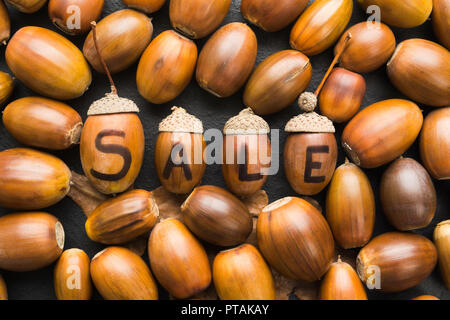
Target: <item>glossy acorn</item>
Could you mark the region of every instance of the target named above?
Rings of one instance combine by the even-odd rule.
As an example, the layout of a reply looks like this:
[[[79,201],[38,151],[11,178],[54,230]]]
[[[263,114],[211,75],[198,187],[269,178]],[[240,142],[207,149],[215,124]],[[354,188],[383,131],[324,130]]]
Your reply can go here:
[[[434,32],[440,43],[448,49],[450,50],[450,35],[448,31],[450,28],[450,0],[433,0],[433,9],[431,18],[433,26]]]
[[[232,0],[170,0],[169,14],[172,27],[176,30],[192,39],[197,39],[205,37],[214,31],[221,23],[227,14],[231,4]]]
[[[54,287],[56,298],[59,300],[90,300],[92,293],[92,287],[90,273],[90,260],[86,253],[82,250],[73,248],[64,251],[55,265],[54,274]]]
[[[415,101],[429,106],[438,107],[450,105],[450,53],[447,49],[432,41],[421,39],[410,39],[402,42],[398,45],[393,55],[387,65],[387,72],[390,80],[397,89],[410,98]]]
[[[58,101],[39,97],[25,97],[12,102],[3,110],[3,124],[10,134],[18,141],[23,144],[35,147],[56,150],[63,150],[79,143],[81,132],[83,125],[81,117],[75,110],[66,104]]]
[[[214,186],[201,186],[195,188],[193,191],[181,206],[183,221],[190,230],[199,238],[212,244],[219,246],[233,246],[244,242],[250,234],[253,228],[252,218],[247,208],[243,202],[233,195],[224,189]]]
[[[422,296],[418,296],[410,300],[440,300],[440,299],[434,296],[430,295],[420,295]]]
[[[8,296],[6,284],[2,276],[0,274],[0,301],[4,300],[8,300]]]
[[[81,35],[87,33],[90,29],[90,22],[99,20],[104,4],[104,0],[49,0],[48,7],[48,13],[52,23],[62,31],[70,35]]]
[[[382,176],[380,184],[380,198],[384,213],[390,223],[399,230],[404,231],[408,231],[423,228],[429,225],[433,218],[436,210],[437,201],[436,192],[432,181],[426,170],[418,162],[411,158],[403,158],[401,157],[390,164]]]
[[[98,23],[96,28],[97,36],[97,43],[103,57],[112,75],[126,69],[136,62],[147,47],[151,40],[153,32],[153,26],[150,18],[144,14],[131,9],[123,9],[115,12],[107,16]],[[96,51],[92,30],[86,38],[83,48],[83,54],[96,71],[104,74],[105,71]]]
[[[275,113],[291,105],[300,94],[306,89],[310,82],[312,77],[312,68],[308,57],[300,52],[293,50],[284,50],[271,55],[258,65],[250,77],[244,90],[243,101],[245,105],[253,110],[258,115],[267,115]]]
[[[351,38],[340,58],[340,66],[351,71],[359,73],[368,73],[376,70],[385,64],[392,55],[396,46],[396,39],[391,29],[386,25],[382,23],[375,25],[369,22],[361,22],[349,28],[341,37],[335,47],[335,54],[344,45],[344,41],[348,34],[351,34]]]
[[[385,292],[398,292],[406,290],[417,285],[427,278],[435,268],[437,261],[437,253],[436,248],[431,241],[423,236],[417,234],[396,232],[389,232],[376,237],[369,242],[359,253],[357,259],[357,271],[360,278],[368,287],[375,288]]]
[[[14,80],[8,73],[2,72],[0,70],[0,106],[4,106],[3,105],[10,97],[11,96],[14,89]]]
[[[7,64],[17,79],[21,81],[28,87],[37,93],[48,97],[60,100],[67,100],[80,97],[88,89],[92,79],[90,68],[79,49],[67,39],[57,33],[47,29],[39,27],[28,26],[22,28],[16,32],[9,42],[5,54]]]
[[[416,104],[410,101],[401,99],[391,99],[375,103],[359,112],[346,126],[341,137],[342,145],[350,158],[356,164],[364,168],[376,168],[393,160],[405,152],[413,143],[416,139],[422,127],[423,119],[422,112]],[[397,134],[402,131],[401,135]]]
[[[109,247],[95,255],[92,259],[90,266],[90,271],[93,283],[102,297],[107,300],[158,300],[158,292],[157,285],[148,267],[142,258],[130,250],[120,247]]]
[[[221,300],[275,300],[276,294],[274,281],[271,270],[258,250],[252,244],[242,244],[241,246],[231,249],[219,252],[215,258],[213,264],[213,278],[215,288]]]
[[[375,197],[369,180],[363,171],[358,167],[351,163],[347,162],[336,169],[327,192],[326,201],[326,217],[333,233],[334,237],[339,245],[344,249],[356,248],[364,246],[370,239],[374,229],[376,208],[375,207]]]
[[[211,267],[205,250],[202,245],[192,234],[182,222],[173,218],[169,218],[158,223],[152,231],[148,243],[148,253],[152,270],[159,283],[174,297],[180,299],[186,299],[206,289],[211,284]]]
[[[422,163],[428,171],[435,179],[442,180],[450,180],[450,107],[434,110],[426,116],[419,140],[419,146]]]
[[[16,9],[23,13],[34,13],[36,12],[46,4],[47,0],[5,0],[5,1]]]
[[[331,264],[334,256],[334,240],[330,229],[323,215],[312,205],[305,200],[294,197],[286,197],[270,204],[263,209],[257,220],[257,232],[258,246],[261,252],[270,265],[283,275],[291,279],[312,282],[321,279]]]
[[[166,0],[122,0],[122,2],[130,8],[145,12],[147,14],[156,12],[157,11],[165,4]]]
[[[6,45],[6,44],[10,37],[11,28],[9,15],[8,10],[6,6],[2,0],[0,3],[0,43]]]
[[[241,0],[241,12],[243,17],[251,23],[268,32],[276,32],[286,27],[294,21],[303,11],[308,4],[308,0]]]
[[[47,266],[54,262],[61,254],[63,250],[65,240],[65,236],[63,226],[56,217],[44,212],[25,212],[8,214],[0,217],[0,268],[9,271],[23,272],[36,270]]]
[[[447,221],[440,222],[436,227],[434,231],[433,239],[438,251],[439,265],[441,273],[442,278],[447,289],[450,290],[450,220],[445,220]]]
[[[14,148],[0,152],[0,205],[7,208],[22,210],[35,210],[45,208],[54,205],[66,196],[70,189],[71,172],[65,163],[52,155],[26,148]]]
[[[255,34],[246,24],[235,22],[224,26],[214,33],[201,50],[198,60],[196,72],[196,78],[198,83],[202,88],[216,96],[221,98],[230,96],[237,92],[245,83],[253,69],[255,63],[257,52],[257,40]]]
[[[335,43],[339,38],[349,22],[353,11],[353,0],[316,0],[303,12],[295,24],[291,31],[290,38],[290,43],[291,47],[309,56],[317,55],[323,52]]]
[[[192,78],[197,60],[197,49],[196,44],[192,41],[172,30],[167,30],[157,36],[149,45],[142,55],[138,66],[136,78],[138,90],[142,97],[154,104],[160,104],[168,102],[176,98],[186,87]]]
[[[86,233],[91,240],[105,244],[123,244],[149,232],[157,222],[159,214],[158,207],[151,193],[144,190],[136,189],[124,193],[116,197],[108,199],[97,207],[89,216],[85,225]]]

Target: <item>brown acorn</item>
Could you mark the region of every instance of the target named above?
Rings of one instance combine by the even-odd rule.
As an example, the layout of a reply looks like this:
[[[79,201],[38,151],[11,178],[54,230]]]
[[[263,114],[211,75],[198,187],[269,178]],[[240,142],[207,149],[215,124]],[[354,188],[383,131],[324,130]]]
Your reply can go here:
[[[302,91],[306,89],[310,82],[312,77],[312,68],[309,59],[303,53],[293,50],[283,50],[270,56],[258,65],[250,77],[245,88],[243,98],[244,104],[252,109],[257,115],[267,115],[278,112],[292,104]]]
[[[268,135],[270,131],[270,127],[264,119],[254,114],[251,108],[246,108],[236,116],[229,119],[224,126],[223,155],[222,172],[228,189],[235,194],[239,196],[249,196],[255,193],[262,188],[267,179],[268,170],[271,164],[271,147]]]
[[[450,105],[450,52],[445,48],[431,41],[422,39],[411,39],[403,41],[399,44],[387,65],[387,72],[390,79],[394,86],[404,94],[413,100],[426,105],[437,107],[446,106]]]
[[[390,165],[383,174],[380,185],[380,197],[383,210],[389,222],[399,230],[406,231],[423,228],[429,225],[433,218],[436,210],[437,201],[436,192],[432,181],[426,170],[414,159],[401,157],[390,164]]]
[[[34,13],[36,12],[46,4],[47,0],[5,0],[6,2],[21,12],[26,13]]]
[[[90,266],[90,271],[93,283],[98,291],[105,300],[158,300],[158,291],[156,283],[148,267],[142,258],[130,250],[120,247],[109,247],[93,256]]]
[[[423,236],[411,233],[391,232],[376,237],[369,242],[359,253],[357,260],[357,271],[360,278],[370,289],[378,289],[384,292],[399,292],[413,287],[417,285],[427,278],[435,268],[437,261],[437,252],[435,247],[432,242]]]
[[[440,43],[448,49],[450,50],[450,35],[448,31],[450,28],[450,0],[433,0],[433,8],[431,20],[432,20],[434,32]]]
[[[367,296],[364,287],[355,270],[348,264],[341,261],[340,256],[337,262],[333,263],[330,267],[321,283],[319,293],[319,300],[367,300]]]
[[[167,0],[122,0],[122,2],[130,8],[136,9],[140,11],[142,11],[148,14],[153,13],[159,10],[163,6],[166,1]]]
[[[229,192],[221,188],[214,186],[201,186],[194,189],[193,191],[181,206],[183,221],[192,232],[201,239],[217,246],[233,246],[244,242],[250,234],[253,228],[252,218],[245,204]]]
[[[35,210],[45,208],[54,205],[67,195],[70,188],[71,172],[64,162],[52,155],[26,148],[15,148],[0,152],[0,205],[7,208],[22,210]]]
[[[316,208],[305,200],[294,197],[286,197],[270,204],[263,209],[257,220],[257,231],[258,247],[270,265],[283,275],[294,280],[302,280],[311,282],[319,280],[325,273],[331,264],[334,254],[334,240],[330,229],[324,217]]]
[[[4,300],[8,300],[8,296],[6,284],[2,276],[0,274],[0,301]]]
[[[104,4],[104,0],[49,0],[48,9],[49,16],[53,24],[66,34],[73,35],[81,35],[87,33],[90,29],[90,22],[99,20]]]
[[[149,44],[153,33],[153,26],[151,20],[145,14],[129,9],[125,9],[114,12],[103,19],[97,24],[96,34],[97,32],[97,44],[105,61],[111,73],[114,74],[126,69],[136,62]],[[97,53],[93,37],[93,32],[91,31],[86,38],[83,48],[83,54],[96,71],[104,74],[105,71]]]
[[[154,156],[156,171],[161,184],[170,192],[177,194],[186,194],[191,192],[194,187],[200,183],[206,169],[206,164],[203,158],[203,152],[206,147],[206,143],[203,136],[203,126],[201,121],[194,116],[187,113],[185,109],[177,107],[172,107],[172,114],[165,118],[159,125],[159,132],[155,147],[155,156]]]
[[[207,91],[218,97],[227,97],[232,95],[238,91],[245,83],[253,69],[255,63],[257,52],[257,40],[255,34],[246,24],[235,22],[224,26],[214,33],[204,46],[200,53],[197,65],[196,74],[196,78],[199,85]]]
[[[54,271],[54,284],[55,294],[58,300],[90,300],[92,293],[92,287],[90,273],[90,260],[86,253],[82,250],[73,248],[64,251],[56,264]]]
[[[87,234],[91,240],[105,244],[121,244],[126,243],[149,232],[156,223],[159,215],[158,207],[151,193],[147,191],[138,189],[129,191],[118,196],[107,200],[98,206],[89,216],[86,222],[85,226]]]
[[[297,21],[292,29],[290,36],[290,44],[292,48],[300,51],[308,56],[316,55],[323,52],[335,43],[339,38],[349,22],[353,11],[353,0],[316,0],[304,11]]]
[[[348,161],[339,167],[335,171],[328,190],[326,200],[326,216],[329,223],[335,239],[340,246],[345,249],[355,248],[364,246],[370,239],[373,232],[375,221],[375,197],[369,180],[363,171],[353,164]]]
[[[441,273],[444,283],[448,290],[450,290],[450,219],[442,222],[437,225],[434,231],[434,242],[436,246],[438,251],[439,263]]]
[[[3,123],[5,127],[12,136],[21,143],[32,146],[54,150],[63,150],[79,143],[83,124],[80,116],[76,111],[66,104],[50,99],[38,97],[27,97],[13,101],[4,109],[3,116]]]
[[[0,43],[6,45],[7,41],[10,37],[11,28],[9,15],[8,10],[3,1],[0,1]]]
[[[169,14],[171,23],[174,29],[193,39],[197,39],[205,37],[214,31],[221,23],[227,14],[231,4],[232,0],[170,0]]]
[[[194,295],[206,289],[211,284],[211,269],[208,257],[202,245],[190,232],[182,222],[173,218],[169,218],[157,224],[151,233],[148,244],[148,254],[152,271],[160,284],[173,296],[179,299],[185,299]]]
[[[434,296],[430,295],[423,295],[416,297],[410,300],[440,300],[440,299]]]
[[[155,104],[160,104],[168,102],[176,98],[186,87],[189,83],[193,75],[197,59],[197,49],[196,44],[192,41],[172,30],[167,30],[158,35],[149,45],[142,55],[138,66],[136,78],[139,93],[148,101]]]
[[[10,97],[13,91],[14,87],[14,80],[8,73],[2,72],[0,70],[0,106],[4,106],[3,105]]]
[[[396,41],[394,34],[389,27],[382,23],[376,24],[375,25],[369,22],[361,22],[348,29],[341,37],[335,47],[335,52],[338,52],[340,48],[344,43],[345,37],[350,33],[352,37],[340,58],[340,66],[351,71],[362,73],[368,73],[376,70],[385,64],[392,55],[395,49]]]
[[[437,109],[426,116],[420,136],[419,143],[421,159],[425,167],[433,177],[439,180],[450,180],[450,107]]]
[[[364,168],[376,168],[393,160],[405,152],[413,143],[416,139],[421,129],[423,121],[422,112],[416,104],[410,101],[401,99],[391,99],[378,102],[362,110],[348,123],[344,130],[341,138],[343,147],[354,163]]]
[[[215,258],[213,264],[213,278],[215,288],[221,300],[275,300],[276,295],[274,281],[271,271],[258,250],[250,244],[243,244],[238,247],[220,252]]]
[[[61,254],[64,246],[65,238],[64,230],[58,219],[52,215],[42,212],[27,212],[25,213],[14,213],[5,215],[0,218],[0,268],[5,270],[22,272],[36,270],[49,265],[55,261]]]
[[[117,91],[106,64],[101,55],[98,46],[95,46],[111,84],[111,92],[101,99],[93,102],[88,111],[88,116],[83,129],[80,142],[81,163],[85,174],[96,189],[105,194],[113,194],[125,191],[133,184],[139,173],[143,160],[145,142],[143,126],[137,114],[140,110],[133,101],[125,98],[121,98],[117,95]],[[93,21],[93,36],[96,44],[96,25]]]
[[[270,32],[276,32],[286,27],[296,19],[303,11],[308,4],[308,0],[241,0],[241,12],[244,18],[265,31]]]
[[[77,98],[84,94],[91,83],[92,78],[90,69],[87,63],[79,49],[67,39],[57,33],[47,29],[39,27],[28,26],[22,28],[16,32],[9,42],[5,54],[7,64],[16,77],[32,90],[38,93],[48,97],[60,100],[67,100]]]

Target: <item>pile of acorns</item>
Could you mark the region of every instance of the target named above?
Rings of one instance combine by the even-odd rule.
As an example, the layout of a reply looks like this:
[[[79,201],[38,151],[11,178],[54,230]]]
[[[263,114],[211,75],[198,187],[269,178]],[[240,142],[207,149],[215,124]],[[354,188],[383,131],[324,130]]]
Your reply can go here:
[[[48,29],[28,26],[17,31],[7,44],[5,59],[15,77],[42,97],[26,97],[12,102],[3,110],[3,124],[10,134],[23,145],[61,151],[79,143],[84,176],[74,174],[59,158],[26,147],[0,151],[0,206],[22,212],[0,216],[0,270],[31,271],[56,263],[54,280],[57,299],[90,299],[92,291],[91,280],[104,299],[158,299],[157,280],[174,298],[191,298],[213,285],[220,299],[275,299],[274,271],[294,281],[320,281],[319,299],[368,299],[363,285],[386,292],[400,292],[421,283],[434,269],[439,258],[443,281],[450,291],[450,219],[437,224],[433,241],[408,231],[428,227],[435,214],[437,200],[432,178],[450,180],[450,0],[358,0],[362,8],[378,5],[383,23],[361,22],[345,31],[353,11],[353,0],[317,0],[307,7],[308,0],[242,0],[241,11],[245,19],[269,33],[285,28],[298,17],[289,37],[292,50],[280,51],[268,57],[253,70],[257,53],[257,40],[253,30],[243,23],[230,23],[217,30],[198,53],[194,39],[206,37],[222,24],[232,0],[170,0],[170,19],[174,30],[167,30],[152,40],[153,26],[146,14],[160,10],[165,0],[122,0],[131,8],[112,13],[97,23],[103,9],[104,0],[49,0],[49,17],[58,28],[70,35],[88,34],[82,52],[66,38]],[[153,105],[171,101],[185,89],[196,71],[198,85],[221,99],[233,95],[245,85],[243,100],[246,108],[224,125],[223,174],[229,191],[213,186],[199,186],[207,165],[202,157],[206,147],[202,122],[182,108],[174,107],[172,114],[161,122],[155,149],[156,173],[166,193],[172,193],[181,215],[162,216],[166,203],[158,200],[156,193],[132,188],[143,161],[145,137],[135,102],[119,97],[111,76],[129,67],[140,58],[136,78],[138,92]],[[249,162],[249,158],[262,152],[271,158],[270,128],[261,116],[271,115],[291,105],[297,98],[303,112],[289,121],[284,129],[289,133],[283,155],[285,174],[293,190],[301,196],[315,196],[329,185],[326,201],[326,219],[309,198],[285,197],[263,207],[254,220],[245,201],[260,193],[271,161]],[[56,203],[69,194],[88,215],[85,227],[90,239],[110,246],[90,259],[81,249],[64,250],[64,228],[55,216],[39,211]],[[409,99],[382,100],[360,111],[367,84],[360,73],[369,73],[385,65],[391,82]],[[58,100],[76,99],[87,90],[92,80],[89,64],[97,71],[109,75],[112,92],[91,105],[85,124],[75,110]],[[375,221],[375,194],[362,168],[375,168],[390,163],[381,179],[380,195],[383,212],[397,230],[371,239]],[[336,43],[334,61],[315,93],[305,93],[313,73],[309,57],[323,52]],[[442,45],[423,39],[410,39],[396,45],[396,39],[388,25],[405,29],[422,25],[431,14],[435,33]],[[340,141],[350,160],[336,169],[338,149],[333,122],[347,122]],[[361,248],[354,267],[338,259],[335,263],[335,240],[342,249]],[[5,0],[21,12],[32,13],[40,9],[47,0]],[[0,40],[6,43],[11,32],[7,8],[0,0]],[[0,73],[0,103],[5,104],[13,89],[13,80],[7,73]],[[149,268],[141,257],[125,245],[142,238],[148,243]],[[421,163],[402,156],[419,136]],[[437,108],[424,119],[417,103]],[[5,283],[0,277],[0,298],[7,298]],[[80,10],[76,27],[72,10],[74,6]],[[229,154],[242,155],[243,162],[227,158]],[[247,242],[257,232],[253,245]],[[318,103],[321,115],[313,111]]]

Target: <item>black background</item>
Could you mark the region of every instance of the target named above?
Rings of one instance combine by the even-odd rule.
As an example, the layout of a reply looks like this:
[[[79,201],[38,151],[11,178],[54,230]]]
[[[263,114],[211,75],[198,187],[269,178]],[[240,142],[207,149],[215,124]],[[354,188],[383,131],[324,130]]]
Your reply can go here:
[[[225,122],[243,108],[242,91],[227,99],[216,98],[199,87],[194,78],[181,95],[171,102],[163,105],[153,105],[144,100],[138,93],[135,80],[137,62],[131,68],[113,76],[120,95],[134,100],[141,110],[140,116],[144,126],[146,139],[145,157],[141,173],[135,183],[135,187],[150,190],[157,188],[160,184],[156,177],[153,162],[153,149],[156,141],[158,123],[169,114],[171,105],[182,106],[202,120],[205,129],[213,128],[222,129]],[[37,271],[24,273],[2,272],[7,285],[10,299],[55,299],[53,288],[53,265]],[[60,219],[66,231],[65,249],[74,248],[82,248],[91,258],[105,246],[88,240],[84,228],[85,216],[71,199],[67,198],[56,205],[46,210]],[[443,299],[450,299],[450,291],[445,289],[437,269],[432,275],[417,287],[395,294],[385,294],[377,292],[368,292],[369,299],[409,299],[422,294],[431,294]],[[364,75],[367,83],[367,90],[362,108],[381,100],[393,98],[406,98],[389,83],[384,66],[373,73]],[[280,50],[289,49],[289,38],[290,26],[279,32],[267,33],[251,25],[258,39],[258,51],[257,64],[270,55]],[[415,231],[431,239],[434,228],[437,223],[450,218],[450,181],[434,181],[438,198],[438,206],[434,220],[427,228]],[[93,81],[89,90],[81,98],[67,102],[85,118],[89,105],[109,91],[109,84],[106,77],[93,71]],[[30,15],[20,13],[9,6],[12,28],[12,34],[20,28],[27,25],[44,27],[60,33],[49,21],[46,4],[39,12]],[[281,170],[278,174],[269,178],[264,188],[267,192],[271,201],[287,196],[296,194],[286,181],[282,167],[282,155],[280,155]],[[364,170],[370,179],[377,198],[377,215],[374,236],[394,230],[387,222],[379,205],[378,192],[379,179],[386,166],[371,170]],[[333,58],[332,47],[325,52],[311,58],[314,73],[308,91],[314,91]],[[436,41],[430,20],[423,25],[412,29],[393,29],[398,42],[411,38],[423,38]],[[300,112],[294,105],[266,118],[272,129],[283,129],[287,121]],[[152,15],[154,28],[153,38],[161,32],[170,28],[168,6],[168,1],[160,11]],[[65,161],[72,170],[82,173],[79,157],[79,147],[70,150],[53,153]],[[219,165],[211,165],[207,169],[202,184],[225,186]],[[21,146],[9,134],[0,124],[0,150]],[[240,13],[240,0],[233,0],[230,10],[222,25],[234,21],[244,21]],[[125,7],[120,0],[105,0],[102,17]],[[35,94],[18,81],[11,100]],[[365,14],[355,1],[353,15],[349,26],[365,20]],[[417,142],[404,155],[419,160]],[[1,47],[0,71],[10,72],[5,62],[4,55],[5,48]],[[84,36],[70,38],[81,50],[84,40]],[[283,150],[286,134],[280,130],[280,151]],[[315,197],[323,207],[325,191]],[[343,151],[340,147],[338,165],[342,164],[344,160]],[[196,41],[199,51],[208,38]],[[338,125],[336,134],[338,141],[344,125]],[[420,106],[424,111],[424,116],[429,112],[430,108]],[[6,214],[8,210],[0,209],[0,215]],[[100,299],[99,293],[94,293],[94,299]],[[161,298],[167,298],[166,294],[160,291]]]

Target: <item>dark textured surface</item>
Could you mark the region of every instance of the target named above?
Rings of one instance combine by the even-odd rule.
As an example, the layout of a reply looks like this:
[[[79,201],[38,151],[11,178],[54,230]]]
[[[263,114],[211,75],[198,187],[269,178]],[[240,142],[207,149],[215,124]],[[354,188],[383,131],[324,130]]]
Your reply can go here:
[[[214,97],[201,89],[194,80],[182,94],[172,102],[161,105],[152,105],[139,96],[136,88],[135,77],[137,64],[114,77],[120,95],[134,100],[141,108],[140,116],[144,126],[146,138],[146,148],[144,164],[140,175],[134,187],[152,190],[160,185],[155,174],[153,160],[153,150],[157,135],[157,123],[169,113],[172,105],[182,106],[203,120],[204,127],[222,129],[227,119],[236,114],[242,109],[242,91],[229,98],[222,100]],[[55,299],[52,274],[53,266],[35,272],[23,273],[2,272],[8,287],[10,299]],[[87,238],[84,228],[85,217],[81,210],[68,198],[46,210],[59,218],[66,229],[66,241],[65,248],[82,248],[91,258],[104,247],[92,242]],[[445,299],[450,299],[450,293],[443,285],[437,269],[426,281],[414,288],[398,294],[385,294],[369,291],[369,299],[409,299],[422,294],[430,294]],[[390,85],[384,67],[377,71],[364,76],[367,82],[367,92],[363,103],[363,107],[384,99],[404,97]],[[277,33],[266,33],[252,26],[258,38],[258,63],[271,54],[289,47],[288,39],[291,26]],[[434,181],[438,198],[438,206],[436,215],[430,226],[416,232],[431,238],[435,225],[439,222],[450,218],[450,182]],[[81,98],[67,102],[85,118],[86,112],[91,102],[102,97],[110,88],[105,76],[93,72],[93,82],[88,92]],[[47,15],[47,5],[34,15],[22,14],[9,7],[13,33],[25,25],[41,26],[59,32],[50,22]],[[377,215],[374,235],[394,230],[388,223],[381,210],[378,197],[378,187],[381,174],[385,167],[372,170],[365,170],[370,179],[377,197]],[[265,187],[272,202],[287,195],[295,195],[286,180],[282,168],[278,174],[269,178]],[[311,59],[314,72],[313,79],[309,87],[310,91],[316,88],[333,57],[332,48],[327,51]],[[424,25],[413,29],[393,29],[398,41],[418,37],[436,41],[432,31],[431,22],[427,21]],[[299,111],[294,105],[279,113],[265,118],[272,128],[283,129],[287,121]],[[160,11],[152,15],[155,32],[153,37],[170,27],[168,11],[168,2]],[[77,147],[67,151],[54,153],[60,157],[75,171],[82,173]],[[224,186],[220,165],[214,165],[207,168],[203,183]],[[223,24],[235,21],[243,21],[239,8],[241,0],[233,0],[233,4]],[[19,146],[0,124],[0,150]],[[120,0],[106,0],[103,16],[125,7]],[[12,100],[34,94],[23,85],[18,82]],[[354,11],[350,26],[366,19],[365,15],[355,2]],[[419,160],[417,142],[404,155]],[[0,71],[9,71],[4,58],[4,47],[1,48]],[[84,37],[69,38],[81,49]],[[280,150],[283,150],[286,134],[281,130],[280,139]],[[324,192],[314,197],[324,206]],[[343,150],[339,149],[338,165],[343,163]],[[339,140],[343,127],[338,125],[337,137]],[[206,39],[197,41],[200,50]],[[8,210],[0,209],[0,215],[7,214]],[[424,116],[430,110],[423,106]],[[93,298],[100,298],[97,292]],[[161,298],[168,297],[162,293]]]

